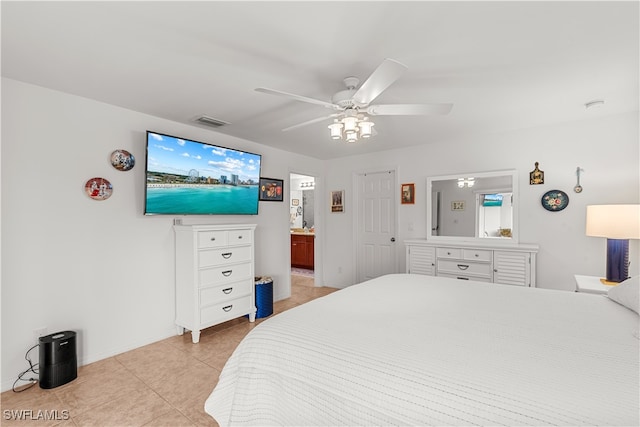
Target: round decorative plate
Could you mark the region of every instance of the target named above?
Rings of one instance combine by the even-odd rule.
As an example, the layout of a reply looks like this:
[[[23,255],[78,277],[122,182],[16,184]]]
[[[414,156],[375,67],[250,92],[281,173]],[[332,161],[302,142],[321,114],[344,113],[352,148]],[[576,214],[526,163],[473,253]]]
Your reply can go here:
[[[549,211],[555,212],[560,211],[566,208],[569,203],[569,199],[568,195],[564,192],[560,190],[552,190],[547,192],[542,196],[541,203],[544,208]]]
[[[125,150],[114,150],[111,155],[111,162],[112,166],[118,170],[123,171],[127,171],[133,168],[135,164],[135,159],[132,154]]]
[[[108,199],[111,195],[113,191],[113,187],[111,183],[107,180],[99,177],[95,177],[88,180],[85,184],[85,191],[89,197],[95,200],[104,200]]]

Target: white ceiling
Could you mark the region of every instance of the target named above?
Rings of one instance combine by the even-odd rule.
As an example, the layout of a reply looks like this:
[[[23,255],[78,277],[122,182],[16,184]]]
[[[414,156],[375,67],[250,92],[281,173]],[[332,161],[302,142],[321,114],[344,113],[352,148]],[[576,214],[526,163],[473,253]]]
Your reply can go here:
[[[602,1],[570,2],[417,2],[266,2],[120,2],[1,2],[3,76],[183,123],[203,114],[231,123],[217,131],[273,147],[325,159],[503,131],[639,110],[639,3]],[[377,136],[364,143],[348,144],[331,140],[328,135],[329,120],[282,133],[283,128],[331,113],[326,108],[254,91],[255,87],[266,87],[328,101],[333,93],[343,89],[342,78],[352,75],[365,79],[387,57],[408,65],[408,71],[373,103],[454,103],[453,111],[447,116],[375,117]],[[586,110],[583,104],[594,99],[605,99],[604,108]]]

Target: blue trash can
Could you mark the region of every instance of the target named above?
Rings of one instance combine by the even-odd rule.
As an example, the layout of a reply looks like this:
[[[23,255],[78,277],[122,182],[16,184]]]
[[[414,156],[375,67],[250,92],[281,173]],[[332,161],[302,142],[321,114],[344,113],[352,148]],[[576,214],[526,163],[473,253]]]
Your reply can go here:
[[[273,312],[273,280],[269,277],[255,277],[255,304],[257,309],[256,318],[262,318],[270,316]]]

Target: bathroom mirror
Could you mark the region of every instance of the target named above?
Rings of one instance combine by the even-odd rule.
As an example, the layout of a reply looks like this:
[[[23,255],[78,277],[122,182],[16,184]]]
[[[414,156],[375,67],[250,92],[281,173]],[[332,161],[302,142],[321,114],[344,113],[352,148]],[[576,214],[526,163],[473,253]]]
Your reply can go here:
[[[427,178],[427,239],[449,241],[474,241],[518,243],[517,215],[518,195],[517,175],[514,169],[505,171],[480,172],[431,177]]]

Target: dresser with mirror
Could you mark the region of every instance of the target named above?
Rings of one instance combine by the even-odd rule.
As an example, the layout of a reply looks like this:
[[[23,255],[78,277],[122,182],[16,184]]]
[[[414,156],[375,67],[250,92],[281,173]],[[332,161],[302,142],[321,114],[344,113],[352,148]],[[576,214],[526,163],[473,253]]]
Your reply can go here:
[[[423,274],[469,280],[536,287],[536,265],[537,245],[518,243],[518,181],[516,170],[498,171],[469,173],[431,177],[427,178],[426,239],[406,239],[406,272],[413,274]]]

